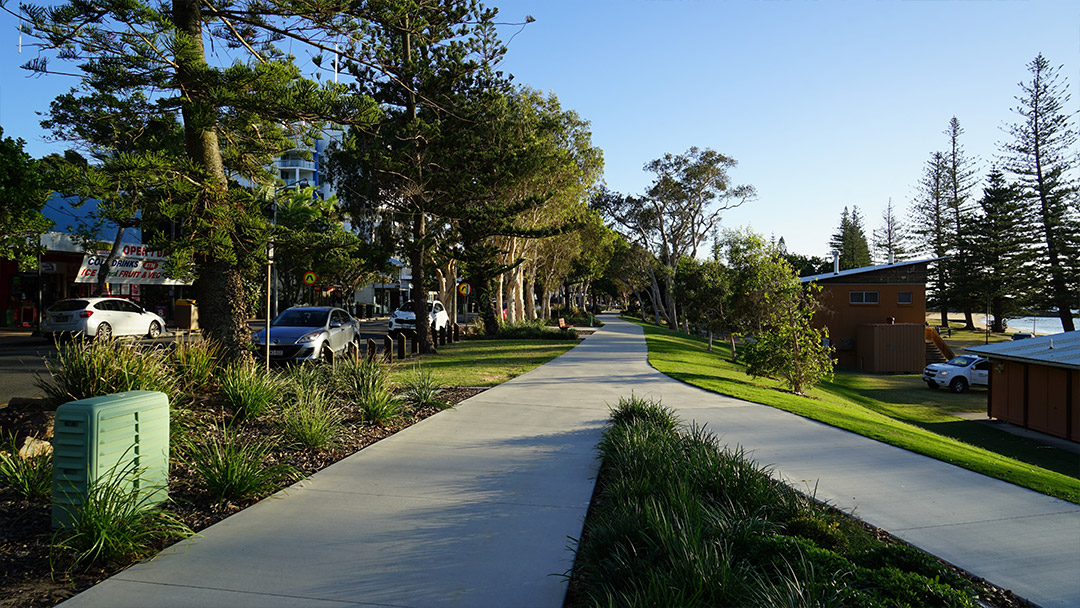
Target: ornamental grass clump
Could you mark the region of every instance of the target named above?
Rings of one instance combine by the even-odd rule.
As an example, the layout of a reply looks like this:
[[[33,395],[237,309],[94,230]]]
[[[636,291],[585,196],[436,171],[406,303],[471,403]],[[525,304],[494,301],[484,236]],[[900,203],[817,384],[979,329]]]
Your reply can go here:
[[[332,446],[337,435],[342,430],[344,417],[342,410],[334,404],[332,397],[324,388],[328,379],[323,371],[327,366],[297,366],[290,374],[292,397],[282,410],[280,422],[280,426],[286,440],[296,446],[321,450]]]
[[[246,361],[239,361],[224,368],[219,379],[220,392],[238,420],[254,419],[264,415],[280,399],[284,384],[279,376],[252,362]]]
[[[178,377],[184,388],[185,393],[190,394],[209,390],[218,371],[223,350],[217,342],[209,339],[198,339],[194,340],[178,340],[169,355],[169,360],[176,370]]]
[[[912,606],[966,607],[976,605],[966,582],[950,576],[948,569],[928,556],[921,560],[905,551],[878,548],[886,545],[857,524],[776,480],[769,469],[752,462],[741,450],[724,448],[714,435],[694,425],[684,429],[661,403],[631,396],[612,409],[612,426],[605,432],[600,447],[602,462],[597,491],[579,546],[573,574],[582,595],[579,605],[664,606],[835,606],[839,607]]]
[[[418,362],[411,373],[403,380],[403,389],[401,395],[402,400],[409,406],[414,408],[431,407],[442,410],[453,407],[437,397],[443,391],[431,369],[423,369]]]
[[[334,385],[343,398],[356,404],[365,422],[377,424],[390,424],[402,416],[402,405],[393,392],[388,371],[385,365],[375,358],[347,359],[334,367],[333,373]]]
[[[182,457],[195,471],[201,483],[211,495],[220,500],[234,501],[264,497],[285,483],[299,480],[303,477],[296,468],[284,463],[269,463],[276,442],[270,439],[262,440],[248,440],[233,429],[224,427],[200,443],[190,442],[184,446]]]
[[[185,538],[194,533],[176,515],[162,508],[153,501],[153,493],[146,487],[139,488],[135,481],[141,472],[132,465],[119,469],[115,468],[92,483],[81,505],[72,508],[69,513],[70,523],[54,532],[50,560],[55,572],[59,567],[87,567],[93,565],[118,566],[153,555],[166,541]]]
[[[90,341],[77,339],[58,344],[56,357],[44,362],[52,380],[39,376],[35,384],[57,403],[134,390],[160,391],[168,395],[170,403],[175,402],[181,395],[180,384],[162,351],[153,349],[143,349],[133,345],[97,340]]]
[[[52,481],[52,457],[51,450],[41,454],[22,454],[16,437],[13,433],[8,435],[0,452],[0,481],[19,495],[30,501],[43,501],[51,495]]]

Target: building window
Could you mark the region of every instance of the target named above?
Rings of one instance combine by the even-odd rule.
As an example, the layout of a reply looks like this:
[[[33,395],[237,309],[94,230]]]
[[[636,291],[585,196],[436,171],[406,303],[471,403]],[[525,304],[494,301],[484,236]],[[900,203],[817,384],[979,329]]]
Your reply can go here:
[[[898,292],[897,303],[903,305],[909,305],[913,303],[913,292]]]
[[[849,294],[849,302],[852,304],[878,304],[879,300],[879,294],[875,291],[851,291]]]

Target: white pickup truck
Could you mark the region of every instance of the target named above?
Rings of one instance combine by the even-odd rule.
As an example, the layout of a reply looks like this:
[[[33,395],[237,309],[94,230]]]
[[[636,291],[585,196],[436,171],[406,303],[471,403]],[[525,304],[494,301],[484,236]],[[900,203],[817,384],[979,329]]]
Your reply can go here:
[[[926,366],[922,378],[930,389],[936,389],[940,387],[948,387],[953,393],[963,393],[971,386],[988,387],[990,364],[986,358],[974,355],[960,355],[944,363],[937,363]]]

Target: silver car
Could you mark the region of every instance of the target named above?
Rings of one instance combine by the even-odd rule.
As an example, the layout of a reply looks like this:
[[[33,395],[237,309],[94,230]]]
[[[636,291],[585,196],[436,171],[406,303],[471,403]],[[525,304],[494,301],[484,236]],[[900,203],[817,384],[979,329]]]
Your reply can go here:
[[[60,300],[49,307],[43,315],[40,331],[46,335],[71,334],[80,334],[88,337],[107,340],[115,336],[144,336],[157,339],[166,325],[163,318],[126,299],[110,297],[91,297],[84,298]]]
[[[269,359],[276,361],[332,360],[334,356],[350,353],[354,354],[359,351],[360,329],[359,322],[343,309],[328,307],[293,307],[282,312],[270,323]],[[257,349],[256,356],[263,356],[267,349],[265,327],[254,334],[251,340]]]

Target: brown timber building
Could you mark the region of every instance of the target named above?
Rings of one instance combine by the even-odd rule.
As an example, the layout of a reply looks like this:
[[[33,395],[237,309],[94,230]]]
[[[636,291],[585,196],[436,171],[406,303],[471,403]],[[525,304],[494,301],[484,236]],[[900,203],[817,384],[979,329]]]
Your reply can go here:
[[[967,348],[966,352],[982,355],[990,359],[988,402],[988,416],[1026,428],[1080,443],[1080,414],[1078,405],[1080,389],[1080,330],[1028,339]]]

